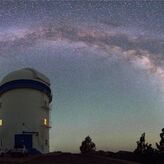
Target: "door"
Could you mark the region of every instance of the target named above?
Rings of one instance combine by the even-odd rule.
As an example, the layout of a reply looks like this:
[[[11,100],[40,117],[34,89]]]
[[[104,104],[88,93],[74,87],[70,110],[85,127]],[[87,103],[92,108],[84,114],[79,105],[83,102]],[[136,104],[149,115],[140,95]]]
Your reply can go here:
[[[15,146],[18,145],[24,145],[28,150],[32,149],[33,145],[32,144],[32,134],[16,134],[15,137]]]

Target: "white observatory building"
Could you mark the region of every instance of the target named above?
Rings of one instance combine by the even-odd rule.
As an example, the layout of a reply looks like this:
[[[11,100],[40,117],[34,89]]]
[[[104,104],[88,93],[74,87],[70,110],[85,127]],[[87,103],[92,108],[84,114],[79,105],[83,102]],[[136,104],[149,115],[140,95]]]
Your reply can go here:
[[[13,149],[15,145],[24,145],[28,149],[29,153],[33,154],[44,153],[49,153],[49,127],[50,129],[49,120],[50,110],[49,105],[51,102],[52,98],[49,79],[41,73],[33,69],[29,68],[25,68],[20,70],[10,73],[1,80],[0,87],[0,149],[7,151]]]

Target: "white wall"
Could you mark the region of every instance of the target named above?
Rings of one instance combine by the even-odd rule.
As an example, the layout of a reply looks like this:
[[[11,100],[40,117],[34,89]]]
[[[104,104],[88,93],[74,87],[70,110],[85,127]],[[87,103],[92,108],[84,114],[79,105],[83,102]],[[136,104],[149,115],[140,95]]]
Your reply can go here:
[[[33,143],[34,147],[44,153],[47,153],[49,150],[49,129],[43,125],[43,121],[44,117],[49,119],[49,110],[43,107],[45,103],[45,101],[47,102],[47,106],[49,106],[49,99],[47,95],[37,90],[31,89],[15,89],[10,91],[9,91],[1,95],[0,100],[1,104],[0,111],[0,119],[3,119],[3,125],[0,129],[0,138],[2,141],[2,148],[5,149],[9,149],[13,148],[14,144],[14,135],[17,134],[21,134],[23,130],[24,131],[34,131],[39,132],[39,136],[34,135],[33,139]],[[48,145],[45,144],[45,140],[48,140]]]

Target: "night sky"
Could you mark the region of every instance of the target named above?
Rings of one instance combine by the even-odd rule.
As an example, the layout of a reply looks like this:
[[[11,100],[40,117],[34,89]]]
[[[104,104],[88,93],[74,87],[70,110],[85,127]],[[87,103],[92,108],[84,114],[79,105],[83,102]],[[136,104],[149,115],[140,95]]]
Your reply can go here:
[[[116,151],[121,150],[134,150],[141,133],[146,132],[146,140],[155,146],[155,142],[160,141],[159,134],[164,125],[164,1],[81,1],[43,1],[39,0],[31,1],[16,0],[14,1],[0,0],[0,80],[8,73],[12,71],[26,67],[31,67],[45,74],[50,78],[53,95],[51,118],[52,126],[50,138],[51,151],[62,151],[79,152],[79,147],[85,136],[90,135],[96,145],[97,149]]]

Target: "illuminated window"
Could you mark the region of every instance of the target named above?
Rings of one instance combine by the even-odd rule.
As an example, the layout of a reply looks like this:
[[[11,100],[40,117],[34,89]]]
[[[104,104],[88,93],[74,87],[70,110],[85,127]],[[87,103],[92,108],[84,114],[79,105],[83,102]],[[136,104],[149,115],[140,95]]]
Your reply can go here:
[[[47,118],[44,118],[43,123],[45,126],[48,126],[48,122]]]
[[[4,125],[3,124],[3,120],[1,118],[0,120],[0,126]]]

